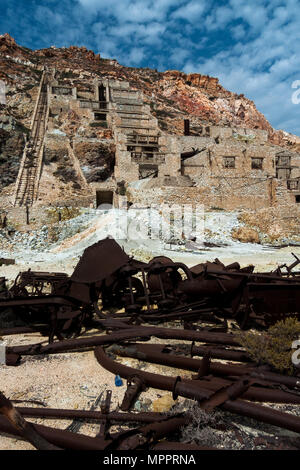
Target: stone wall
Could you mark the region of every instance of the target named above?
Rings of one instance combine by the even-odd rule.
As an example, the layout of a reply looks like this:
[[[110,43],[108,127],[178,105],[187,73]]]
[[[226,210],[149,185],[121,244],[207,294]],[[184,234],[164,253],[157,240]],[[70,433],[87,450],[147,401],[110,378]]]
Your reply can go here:
[[[281,192],[283,182],[279,184],[279,192],[278,189],[278,180],[275,179],[235,177],[226,178],[222,177],[205,177],[197,181],[197,186],[191,187],[176,187],[176,186],[143,188],[139,190],[130,188],[131,200],[143,206],[166,203],[171,204],[203,204],[206,209],[217,208],[229,210],[240,209],[248,209],[255,210],[267,207],[272,207],[281,204],[287,204],[291,202],[291,195],[286,191]]]

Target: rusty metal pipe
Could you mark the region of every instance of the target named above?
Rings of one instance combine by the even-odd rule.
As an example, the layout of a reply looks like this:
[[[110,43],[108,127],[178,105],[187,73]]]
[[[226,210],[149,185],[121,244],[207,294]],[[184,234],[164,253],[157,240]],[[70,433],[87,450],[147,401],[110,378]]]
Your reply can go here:
[[[113,373],[125,378],[138,374],[145,382],[149,386],[163,390],[174,391],[176,387],[176,393],[181,396],[199,401],[207,399],[211,396],[207,391],[199,389],[199,385],[195,382],[186,380],[179,382],[177,378],[155,374],[135,369],[115,362],[107,356],[101,347],[95,348],[95,355],[101,366]],[[236,400],[228,400],[220,406],[221,409],[262,421],[289,430],[300,433],[300,418],[293,415],[259,405],[237,398]]]
[[[121,331],[108,335],[96,336],[88,338],[81,338],[66,340],[46,345],[39,343],[30,345],[7,347],[7,353],[13,353],[22,355],[51,354],[73,350],[82,348],[98,346],[111,343],[116,343],[129,339],[141,337],[155,336],[164,339],[177,339],[203,342],[238,346],[237,342],[232,335],[225,333],[205,332],[190,330],[182,330],[167,328],[143,327],[133,327],[128,326],[125,331]]]
[[[142,360],[180,368],[185,368],[189,370],[196,371],[202,366],[202,361],[197,359],[188,358],[167,353],[160,353],[162,345],[150,344],[136,344],[128,348],[120,348],[120,356],[123,350],[126,355]],[[282,384],[288,387],[295,388],[299,387],[300,383],[299,378],[287,376],[271,372],[256,370],[257,368],[250,366],[244,366],[233,364],[224,364],[216,361],[210,363],[210,372],[213,374],[223,376],[241,376],[248,375],[267,381]]]
[[[7,347],[6,349],[7,353],[13,353],[23,355],[48,354],[55,354],[61,352],[71,351],[71,350],[90,347],[92,348],[98,345],[108,344],[112,342],[116,342],[123,341],[128,339],[137,338],[148,336],[152,329],[149,329],[145,335],[144,331],[144,327],[135,328],[133,327],[129,327],[124,330],[113,334],[83,338],[71,339],[45,345],[38,343],[31,345]]]
[[[133,404],[136,400],[140,392],[144,389],[144,385],[142,380],[137,376],[135,376],[130,379],[127,384],[127,389],[125,392],[123,400],[121,405],[120,408],[122,411],[128,411]]]
[[[45,329],[45,327],[40,329],[26,326],[22,326],[20,327],[6,328],[0,329],[0,336],[4,336],[21,334],[28,333],[35,333],[46,330]]]
[[[98,420],[109,419],[110,421],[121,422],[132,422],[151,423],[157,421],[161,421],[169,417],[164,414],[155,412],[129,413],[110,412],[108,415],[97,411],[64,409],[41,408],[23,407],[15,407],[23,416],[34,417],[38,417],[60,419],[73,419]]]
[[[209,346],[196,346],[192,345],[191,352],[192,357],[195,356],[202,356],[209,352],[211,357],[211,358],[222,359],[238,362],[252,362],[251,358],[247,354],[245,351],[241,351],[224,349],[220,349]]]
[[[87,436],[45,426],[44,425],[32,424],[32,425],[36,432],[49,442],[64,449],[75,450],[103,450],[110,444],[110,440],[105,441],[98,438],[97,439]],[[4,417],[0,416],[0,432],[22,437],[21,432],[14,428],[10,422]]]
[[[117,447],[118,450],[132,450],[149,443],[157,440],[175,432],[181,427],[185,426],[190,420],[190,416],[182,416],[180,417],[174,417],[159,423],[152,423],[145,426],[137,430],[135,434],[129,436],[122,440]]]
[[[282,281],[285,283],[294,282],[299,282],[299,278],[295,278],[293,277],[287,278],[280,276],[270,275],[266,273],[247,273],[239,271],[238,272],[222,270],[218,271],[216,270],[210,269],[207,273],[208,276],[212,275],[216,276],[220,276],[237,277],[246,278],[250,280],[262,279],[267,281],[271,280],[272,281]]]

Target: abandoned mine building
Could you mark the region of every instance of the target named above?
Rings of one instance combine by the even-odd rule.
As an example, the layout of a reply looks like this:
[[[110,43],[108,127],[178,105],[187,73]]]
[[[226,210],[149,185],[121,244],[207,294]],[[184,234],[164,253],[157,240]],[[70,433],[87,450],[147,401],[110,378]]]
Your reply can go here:
[[[87,78],[75,86],[55,79],[55,71],[44,70],[42,76],[32,122],[31,135],[25,147],[16,183],[14,205],[29,205],[40,199],[39,186],[45,166],[45,159],[56,160],[63,154],[65,170],[87,194],[86,201],[98,205],[105,201],[117,205],[121,194],[120,185],[129,189],[131,201],[142,206],[162,203],[198,203],[225,209],[254,209],[300,203],[300,155],[288,149],[275,145],[268,140],[268,132],[260,129],[251,129],[204,124],[194,128],[187,119],[182,119],[182,136],[162,130],[150,106],[145,103],[142,91],[131,87],[129,82],[111,79]],[[63,113],[76,116],[80,124],[73,139],[59,129]],[[91,136],[86,132],[97,128],[105,131],[101,139]],[[99,163],[97,156],[106,152],[108,157]],[[95,155],[89,159],[85,155]],[[97,174],[103,176],[97,179]]]

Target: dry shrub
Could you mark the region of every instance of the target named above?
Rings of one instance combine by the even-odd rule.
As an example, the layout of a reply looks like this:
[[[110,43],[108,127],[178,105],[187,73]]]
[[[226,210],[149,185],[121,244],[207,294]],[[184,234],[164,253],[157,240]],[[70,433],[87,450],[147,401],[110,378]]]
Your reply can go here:
[[[57,223],[60,219],[60,221],[64,221],[69,220],[78,216],[81,214],[81,209],[76,207],[51,207],[47,209],[47,222],[50,223]]]
[[[219,411],[207,412],[201,409],[198,404],[191,400],[185,400],[177,404],[167,413],[171,416],[180,413],[188,413],[191,417],[189,424],[181,428],[181,432],[180,441],[186,443],[197,443],[197,445],[215,447],[220,443],[220,437],[214,428],[218,423],[222,422],[222,415]]]
[[[288,318],[278,322],[272,326],[265,332],[260,333],[256,332],[239,332],[236,336],[237,341],[242,345],[253,360],[260,365],[265,364],[270,365],[275,371],[292,375],[294,371],[294,368],[291,357],[293,353],[292,343],[300,337],[300,322],[295,318],[288,317]]]

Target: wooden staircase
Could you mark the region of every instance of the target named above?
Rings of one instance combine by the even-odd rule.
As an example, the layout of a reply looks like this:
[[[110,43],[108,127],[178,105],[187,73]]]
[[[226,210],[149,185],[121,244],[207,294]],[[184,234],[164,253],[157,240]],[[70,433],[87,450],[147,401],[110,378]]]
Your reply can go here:
[[[43,158],[44,144],[44,139],[48,117],[48,101],[46,79],[45,71],[43,73],[39,89],[39,91],[33,117],[30,137],[25,146],[21,163],[16,182],[14,200],[14,206],[31,206],[37,197]]]

